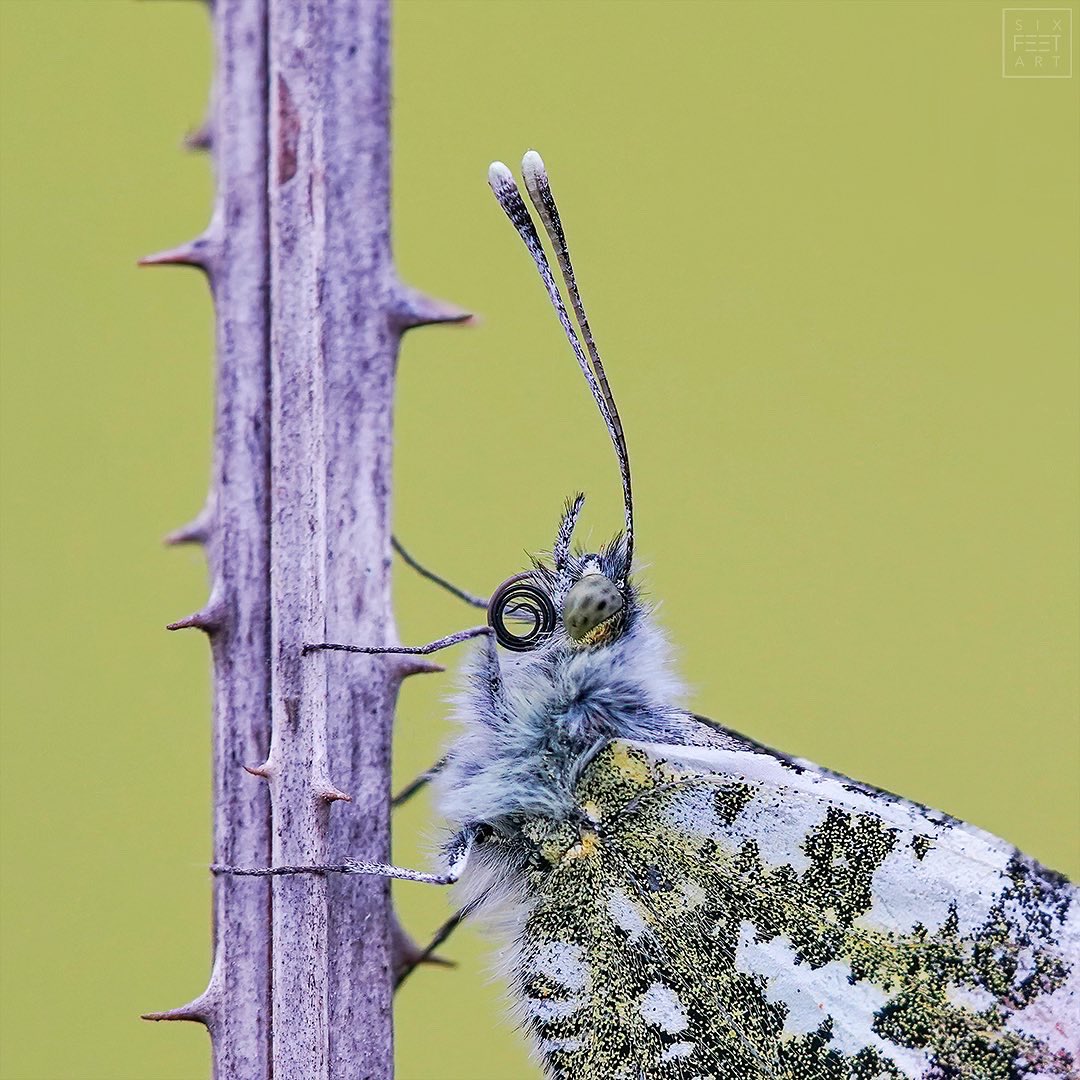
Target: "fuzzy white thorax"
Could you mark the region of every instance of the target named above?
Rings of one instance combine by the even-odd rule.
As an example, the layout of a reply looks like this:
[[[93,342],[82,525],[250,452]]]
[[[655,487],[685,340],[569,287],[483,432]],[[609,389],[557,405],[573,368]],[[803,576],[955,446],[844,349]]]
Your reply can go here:
[[[649,612],[639,605],[632,626],[613,643],[594,648],[569,648],[563,639],[524,655],[499,652],[497,662],[504,714],[494,716],[489,690],[493,657],[483,643],[475,650],[465,670],[462,688],[453,701],[453,717],[464,730],[449,750],[448,763],[437,781],[438,807],[451,824],[459,827],[468,822],[496,823],[507,816],[526,814],[561,819],[573,810],[573,787],[581,771],[599,747],[614,738],[659,742],[683,742],[693,727],[679,706],[685,690],[672,670],[671,648]]]

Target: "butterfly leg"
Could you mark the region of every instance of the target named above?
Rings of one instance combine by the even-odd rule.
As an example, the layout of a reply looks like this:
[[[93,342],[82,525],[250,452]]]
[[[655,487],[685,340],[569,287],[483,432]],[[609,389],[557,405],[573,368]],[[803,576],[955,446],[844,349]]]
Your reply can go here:
[[[474,607],[485,609],[489,606],[490,599],[463,590],[417,561],[400,543],[395,536],[391,536],[391,541],[393,549],[401,558],[403,562],[424,578],[431,581],[452,595]],[[512,614],[519,608],[510,607],[507,613]],[[580,508],[580,504],[575,504],[574,514]]]
[[[360,646],[328,642],[304,644],[301,651],[303,655],[319,651],[338,651],[371,655],[386,654],[399,655],[403,654],[427,655],[470,639],[483,636],[489,639],[488,658],[495,653],[492,641],[493,632],[489,625],[462,630],[422,646]],[[392,802],[392,806],[400,805],[409,799],[446,765],[444,757],[438,761],[423,774],[408,785]]]
[[[439,928],[426,946],[414,955],[407,959],[397,973],[395,984],[395,989],[399,988],[408,976],[421,964],[434,962],[449,963],[441,960],[435,956],[435,950],[445,942],[462,922],[468,917],[475,908],[475,904],[471,904],[457,911]]]
[[[493,631],[488,625],[463,630],[439,639],[422,646],[361,646],[346,644],[325,642],[304,644],[301,651],[305,655],[318,651],[338,651],[365,654],[398,654],[427,655],[472,638],[492,635]]]
[[[444,755],[423,773],[417,777],[392,798],[391,807],[398,808],[409,800],[445,768],[448,760]]]
[[[461,830],[445,845],[443,852],[448,868],[445,873],[432,873],[380,863],[372,863],[355,860],[332,864],[296,865],[274,867],[250,868],[213,864],[210,869],[215,874],[228,874],[236,876],[262,877],[333,873],[370,875],[435,885],[451,885],[458,881],[465,868],[475,842],[483,833],[482,826],[468,825]]]
[[[456,597],[473,606],[485,609],[488,605],[488,599],[470,593],[454,585],[446,579],[425,567],[411,556],[407,550],[401,545],[396,536],[391,536],[391,543],[394,550],[401,557],[402,561],[421,576],[437,585]]]
[[[434,583],[456,597],[473,606],[483,608],[488,606],[488,599],[470,593],[458,587],[422,564],[409,553],[395,536],[391,536],[391,543],[394,550],[406,565],[415,571],[422,577]],[[394,797],[391,804],[395,808],[405,803],[432,780],[446,766],[446,757],[435,762],[432,766],[411,782]]]
[[[492,633],[485,641],[482,650],[476,658],[476,666],[473,678],[483,687],[486,707],[486,716],[479,717],[491,727],[503,727],[511,722],[511,717],[505,698],[501,668],[495,638]]]

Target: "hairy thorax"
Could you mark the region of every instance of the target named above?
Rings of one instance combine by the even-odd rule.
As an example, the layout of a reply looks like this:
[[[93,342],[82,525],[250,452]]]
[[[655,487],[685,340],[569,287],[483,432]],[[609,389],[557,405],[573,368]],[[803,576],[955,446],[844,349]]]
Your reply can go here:
[[[455,701],[455,716],[463,731],[450,747],[448,762],[438,782],[440,809],[453,826],[482,823],[502,832],[523,816],[536,816],[560,823],[578,815],[572,794],[585,766],[613,738],[671,742],[692,741],[692,723],[677,705],[681,689],[670,674],[667,642],[645,617],[614,646],[595,649],[576,649],[560,644],[522,656],[496,654],[493,648],[480,646],[466,670],[464,688]]]

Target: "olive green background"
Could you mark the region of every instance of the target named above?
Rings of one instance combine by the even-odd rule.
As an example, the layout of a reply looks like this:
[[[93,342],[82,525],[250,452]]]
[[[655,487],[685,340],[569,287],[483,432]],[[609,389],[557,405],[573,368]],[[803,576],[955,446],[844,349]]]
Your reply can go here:
[[[483,314],[478,328],[420,330],[404,343],[398,402],[396,528],[415,552],[469,589],[488,590],[551,542],[562,497],[580,487],[591,493],[585,532],[604,539],[620,525],[617,478],[605,434],[532,269],[484,181],[488,161],[540,148],[561,201],[585,295],[630,439],[647,584],[679,648],[694,707],[759,739],[959,815],[1078,875],[1077,624],[1078,80],[1003,80],[1000,7],[997,3],[401,2],[396,10],[395,247],[404,279]],[[208,667],[205,641],[161,629],[204,599],[201,554],[160,548],[158,539],[200,507],[209,465],[212,316],[204,281],[191,271],[135,271],[135,257],[194,235],[205,222],[212,189],[206,159],[181,153],[179,137],[201,119],[211,60],[201,4],[3,0],[4,755],[3,1078],[129,1079],[205,1077],[209,1050],[200,1027],[140,1023],[138,1013],[179,1004],[201,990],[208,972]],[[467,929],[446,949],[462,966],[419,972],[399,998],[398,1074],[406,1080],[535,1076],[488,972],[486,942]],[[398,714],[395,772],[404,780],[434,759],[449,733],[441,705],[453,674],[408,682]],[[403,641],[423,641],[468,624],[474,615],[420,580],[400,572],[396,598]],[[395,858],[424,865],[439,829],[425,797],[397,817]],[[404,921],[421,938],[447,914],[445,895],[407,883],[396,889]]]

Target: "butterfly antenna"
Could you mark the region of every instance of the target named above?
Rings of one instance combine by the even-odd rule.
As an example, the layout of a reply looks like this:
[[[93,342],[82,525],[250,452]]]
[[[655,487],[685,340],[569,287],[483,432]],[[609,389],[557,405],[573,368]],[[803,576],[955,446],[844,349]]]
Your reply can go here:
[[[626,570],[628,575],[633,549],[633,520],[629,462],[621,426],[599,357],[592,339],[572,274],[564,239],[561,246],[560,263],[589,352],[597,368],[595,372],[574,328],[556,283],[545,251],[530,214],[511,172],[503,162],[493,162],[489,169],[489,183],[498,201],[521,237],[539,272],[549,297],[615,446],[622,479],[626,517]],[[526,156],[527,168],[533,165],[532,159],[539,163],[539,174],[543,176],[548,199],[558,222],[557,210],[546,182],[546,174],[539,156],[533,152]],[[551,237],[551,229],[538,205],[538,211]],[[560,247],[553,238],[553,245],[559,254]],[[563,236],[560,222],[558,236]]]
[[[577,285],[562,223],[542,158],[536,151],[530,150],[524,156],[522,163],[522,175],[531,200],[543,224],[558,261],[564,282],[592,365],[592,369],[603,398],[602,412],[616,452],[622,481],[626,522],[627,564],[629,568],[633,545],[633,509],[631,479],[628,453],[620,417],[588,320]]]

